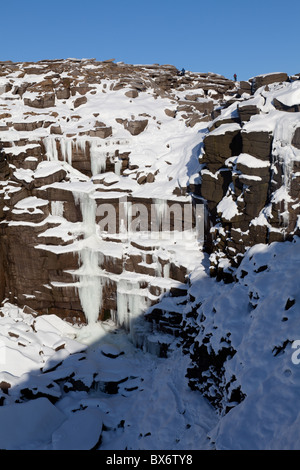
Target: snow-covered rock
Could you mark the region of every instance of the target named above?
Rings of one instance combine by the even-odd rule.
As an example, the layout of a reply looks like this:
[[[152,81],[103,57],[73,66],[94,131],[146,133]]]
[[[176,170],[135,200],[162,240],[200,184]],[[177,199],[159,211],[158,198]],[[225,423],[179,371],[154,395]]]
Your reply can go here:
[[[299,188],[299,78],[280,73],[258,76],[238,84],[212,73],[180,73],[171,65],[128,65],[120,63],[70,59],[35,63],[0,63],[0,96],[0,298],[2,305],[0,312],[0,448],[11,449],[189,450],[198,449],[299,449],[297,428],[299,421],[297,368],[299,364],[298,286],[300,213]]]

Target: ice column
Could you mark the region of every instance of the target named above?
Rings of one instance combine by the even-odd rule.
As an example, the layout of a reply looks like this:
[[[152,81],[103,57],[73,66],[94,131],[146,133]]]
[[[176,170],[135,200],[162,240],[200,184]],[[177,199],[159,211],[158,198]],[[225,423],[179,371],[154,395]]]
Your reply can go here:
[[[122,164],[122,160],[120,158],[116,158],[118,159],[115,162],[115,174],[118,176],[122,175],[121,174]]]
[[[58,141],[60,146],[62,157],[63,157],[63,161],[68,163],[72,166],[72,139],[64,138],[65,137],[58,138],[54,136],[48,136],[43,141],[45,146],[46,154],[48,161],[59,161],[58,149],[57,145]]]
[[[88,324],[96,323],[98,319],[99,314],[102,304],[102,299],[103,281],[101,276],[102,272],[99,266],[99,252],[94,251],[87,247],[86,247],[81,250],[80,255],[81,267],[77,273],[79,277],[79,296],[84,313],[87,320]]]
[[[65,162],[67,161],[71,166],[72,164],[72,140],[67,138],[65,138],[60,140],[61,150],[63,158]]]
[[[79,278],[79,285],[78,290],[82,308],[88,323],[91,324],[97,322],[102,303],[102,295],[104,279],[102,269],[98,266],[101,262],[102,253],[97,250],[97,240],[95,219],[96,211],[96,201],[87,193],[82,192],[74,194],[75,200],[79,201],[82,213],[84,234],[85,238],[82,242],[83,245],[79,253],[81,265],[76,274]]]
[[[123,279],[119,279],[117,286],[117,316],[116,320],[118,325],[124,327],[134,338],[135,327],[143,311],[145,311],[148,307],[146,298],[143,291],[140,286],[139,282],[135,280]]]
[[[164,217],[166,215],[167,209],[167,201],[163,199],[156,199],[155,202],[155,210],[157,222],[158,231],[160,231],[162,228]]]
[[[293,113],[289,117],[277,122],[274,133],[273,155],[276,156],[282,168],[282,188],[277,192],[277,199],[283,201],[284,209],[282,216],[284,227],[287,228],[289,224],[289,208],[288,204],[293,201],[290,195],[291,182],[295,155],[295,149],[291,144],[293,135],[298,124],[298,120],[294,118]]]
[[[51,201],[51,212],[52,216],[63,217],[64,209],[64,202],[62,201]]]
[[[91,166],[91,170],[92,176],[94,176],[101,173],[105,171],[106,167],[106,163],[107,153],[99,148],[98,143],[98,142],[93,140],[91,143],[90,150]]]
[[[45,148],[48,161],[58,161],[58,154],[56,138],[52,136],[50,136],[46,138],[45,137],[44,142]]]

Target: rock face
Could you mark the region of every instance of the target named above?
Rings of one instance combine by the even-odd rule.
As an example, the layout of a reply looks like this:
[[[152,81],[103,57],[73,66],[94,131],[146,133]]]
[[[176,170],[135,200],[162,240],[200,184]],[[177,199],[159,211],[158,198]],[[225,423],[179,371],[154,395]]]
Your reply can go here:
[[[242,375],[247,368],[241,359],[240,345],[246,345],[247,355],[257,347],[243,341],[241,331],[237,331],[246,320],[253,329],[253,337],[257,338],[258,328],[262,336],[257,343],[263,344],[268,333],[268,326],[260,323],[263,313],[269,310],[268,319],[276,331],[282,331],[282,323],[288,320],[287,311],[296,305],[284,291],[291,289],[290,274],[279,274],[276,269],[285,263],[294,265],[294,257],[281,254],[281,249],[297,253],[300,231],[300,178],[299,121],[300,85],[299,77],[287,79],[286,75],[272,76],[264,78],[259,77],[253,81],[257,87],[240,89],[235,100],[220,113],[210,125],[204,140],[200,161],[202,165],[197,193],[206,200],[211,227],[211,239],[207,238],[206,248],[210,255],[210,273],[220,281],[230,284],[218,290],[219,282],[215,283],[209,298],[199,292],[206,287],[203,279],[190,283],[185,300],[187,306],[180,324],[184,347],[191,360],[187,375],[192,390],[200,390],[219,412],[223,415],[251,395],[251,389],[237,379],[238,368],[243,369]],[[290,341],[286,338],[279,346],[267,345],[274,356],[284,353]],[[276,279],[280,288],[275,301]],[[231,315],[234,311],[237,319],[232,321]],[[285,242],[281,248],[274,242]],[[257,386],[261,388],[261,379],[257,379]],[[223,298],[219,291],[226,292]],[[274,324],[276,315],[279,320]]]
[[[34,63],[0,63],[0,142],[1,146],[0,163],[1,182],[0,215],[0,300],[6,299],[22,307],[32,309],[39,313],[53,313],[72,322],[84,322],[111,317],[119,324],[129,329],[134,316],[157,302],[165,292],[172,292],[186,282],[186,277],[200,259],[193,196],[189,195],[189,178],[199,172],[198,152],[202,137],[201,131],[211,119],[215,109],[236,93],[235,84],[219,75],[187,73],[180,77],[175,67],[167,65],[137,66],[90,60],[59,60]],[[183,225],[188,219],[187,229],[193,236],[182,240]],[[177,143],[178,136],[182,136],[182,145]]]
[[[271,293],[273,272],[280,286],[280,272],[276,270],[276,250],[271,248],[262,263],[259,249],[251,251],[256,245],[288,240],[300,233],[300,133],[299,129],[300,89],[299,76],[289,77],[285,74],[271,74],[236,83],[214,74],[178,74],[175,67],[168,65],[137,66],[90,60],[60,60],[35,63],[0,63],[0,301],[7,300],[33,315],[36,326],[41,314],[54,314],[73,323],[92,323],[109,318],[117,325],[135,332],[135,345],[145,347],[145,330],[148,350],[164,358],[175,343],[192,359],[187,374],[190,387],[201,391],[223,414],[245,398],[245,391],[232,372],[244,368],[239,358],[240,316],[247,313],[250,325],[253,311],[262,317],[270,302],[276,306]],[[277,321],[281,323],[293,319],[297,301],[294,289],[286,289]],[[64,376],[65,384],[71,390],[84,390],[85,384],[71,376]],[[100,390],[114,394],[123,380],[99,383]],[[210,275],[227,283],[221,296],[216,282],[205,274],[208,252]],[[270,343],[274,357],[286,348],[286,336],[283,344]],[[254,322],[250,338],[254,349],[259,322]],[[143,332],[138,321],[142,312],[147,321]],[[11,384],[2,380],[0,388],[5,394]],[[35,391],[27,388],[25,398],[32,398]],[[265,291],[259,285],[262,279],[267,279]],[[235,367],[229,367],[234,357]],[[201,294],[207,287],[209,294]]]
[[[261,75],[257,76],[252,79],[251,80],[253,88],[253,92],[259,89],[260,87],[269,85],[275,83],[284,82],[288,81],[289,77],[286,73],[279,72],[277,73],[273,73]]]
[[[283,240],[297,232],[299,211],[299,130],[296,113],[299,105],[299,80],[288,79],[287,74],[270,74],[236,84],[216,74],[195,74],[188,72],[182,77],[172,65],[135,66],[90,60],[60,60],[34,63],[1,63],[0,165],[1,179],[0,215],[1,219],[1,297],[44,313],[50,312],[75,321],[86,321],[86,306],[81,305],[87,290],[80,287],[85,284],[81,272],[96,270],[99,310],[94,317],[115,316],[118,309],[118,287],[120,300],[126,282],[130,284],[127,274],[136,273],[139,286],[148,285],[139,307],[152,305],[177,282],[184,283],[185,277],[192,268],[189,255],[184,263],[178,251],[173,261],[174,240],[162,248],[158,238],[146,243],[139,232],[151,229],[175,201],[182,209],[195,201],[205,202],[206,214],[205,247],[211,254],[211,274],[228,280],[232,279],[232,268],[238,266],[246,250],[255,243]],[[128,234],[129,214],[133,207],[147,213],[148,220],[135,225],[135,234],[124,242],[122,235]],[[177,230],[182,211],[169,225],[170,232]],[[88,259],[84,240],[94,240]],[[171,140],[181,133],[183,137],[181,148]],[[95,249],[99,230],[103,232],[100,238],[103,246]],[[113,213],[113,222],[105,223],[110,208]],[[122,290],[119,276],[124,277]]]
[[[299,232],[298,218],[300,213],[299,184],[299,155],[298,109],[300,84],[299,80],[288,80],[286,74],[272,74],[251,79],[256,86],[254,94],[244,94],[223,110],[210,126],[210,132],[205,136],[203,153],[200,160],[203,165],[201,172],[201,184],[197,191],[206,200],[210,215],[212,236],[211,245],[207,247],[211,254],[211,273],[219,278],[232,279],[233,269],[238,266],[246,250],[257,243],[270,243],[274,241],[282,241]]]

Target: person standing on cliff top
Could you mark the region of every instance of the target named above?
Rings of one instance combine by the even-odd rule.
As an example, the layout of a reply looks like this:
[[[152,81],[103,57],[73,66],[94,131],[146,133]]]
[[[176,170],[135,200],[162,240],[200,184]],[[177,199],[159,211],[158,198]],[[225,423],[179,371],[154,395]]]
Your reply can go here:
[[[234,77],[234,81],[237,81],[237,74],[235,72]]]

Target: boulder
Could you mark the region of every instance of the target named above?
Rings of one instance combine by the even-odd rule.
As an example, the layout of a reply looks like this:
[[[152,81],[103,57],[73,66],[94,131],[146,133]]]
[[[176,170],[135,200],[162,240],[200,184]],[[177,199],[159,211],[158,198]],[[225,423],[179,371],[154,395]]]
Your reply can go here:
[[[231,181],[231,171],[229,170],[219,171],[215,174],[213,174],[208,171],[203,170],[201,174],[202,178],[201,185],[201,196],[210,202],[219,203],[226,193],[229,185]]]
[[[39,108],[46,108],[55,106],[55,95],[54,93],[50,93],[48,94],[44,94],[31,99],[29,98],[24,98],[24,104],[30,107]]]
[[[70,98],[71,94],[70,89],[68,88],[58,88],[60,89],[56,89],[56,98],[60,100],[66,100]]]
[[[261,177],[261,180],[267,177],[269,181],[270,173],[270,163],[257,158],[250,155],[245,154],[241,154],[236,161],[236,170],[244,175]]]
[[[281,102],[278,98],[274,98],[273,100],[273,104],[276,109],[280,111],[291,112],[299,112],[300,110],[300,103],[289,106]]]
[[[253,85],[253,90],[254,92],[261,87],[267,85],[274,83],[288,81],[289,76],[285,73],[279,72],[277,73],[273,73],[261,75],[255,77],[251,79],[251,81]]]
[[[137,90],[133,89],[134,90],[130,90],[125,93],[125,95],[129,98],[137,98],[139,94]]]
[[[39,128],[43,127],[44,123],[43,121],[33,122],[25,122],[27,121],[19,123],[14,123],[13,126],[16,131],[21,132],[31,132]]]
[[[246,81],[240,81],[239,83],[239,87],[238,91],[239,95],[243,95],[244,93],[249,94],[253,93],[252,92],[252,87],[250,82]]]
[[[242,122],[246,122],[250,120],[253,115],[259,114],[260,110],[254,105],[245,105],[239,104],[237,108],[238,110],[239,117]]]
[[[270,158],[273,138],[271,133],[264,131],[250,132],[242,131],[241,134],[242,140],[242,144],[243,152],[249,154],[258,158],[262,160],[269,160]]]
[[[50,129],[50,134],[61,135],[62,135],[62,130],[60,125],[52,125]]]
[[[144,119],[145,120],[136,120],[126,121],[125,125],[125,129],[129,131],[131,135],[135,136],[138,135],[144,131],[148,124],[148,120]]]
[[[111,126],[109,127],[99,127],[93,130],[89,131],[89,135],[92,137],[98,137],[104,139],[112,135],[112,128]]]
[[[62,168],[58,170],[53,172],[48,175],[42,176],[41,177],[35,176],[34,179],[34,186],[37,188],[41,187],[45,185],[49,185],[55,183],[55,182],[59,182],[64,180],[66,176],[66,171]]]
[[[205,152],[201,162],[206,163],[209,170],[214,173],[223,166],[227,158],[240,154],[242,150],[242,143],[240,130],[240,126],[237,124],[227,124],[220,127],[206,136],[204,140],[204,148]]]
[[[165,114],[170,117],[175,118],[176,116],[176,110],[166,109],[165,110]]]
[[[214,104],[213,100],[209,99],[208,100],[202,99],[200,100],[202,101],[191,101],[185,100],[179,101],[179,110],[182,111],[189,109],[194,109],[206,115],[210,115],[212,112],[214,108]]]
[[[74,108],[76,108],[82,105],[87,103],[87,97],[85,96],[81,96],[83,97],[76,98],[74,102]]]

